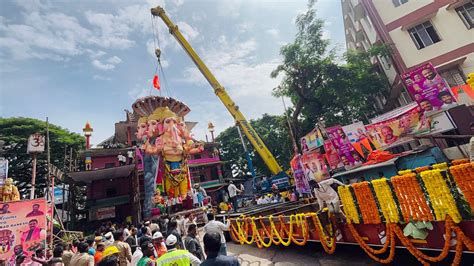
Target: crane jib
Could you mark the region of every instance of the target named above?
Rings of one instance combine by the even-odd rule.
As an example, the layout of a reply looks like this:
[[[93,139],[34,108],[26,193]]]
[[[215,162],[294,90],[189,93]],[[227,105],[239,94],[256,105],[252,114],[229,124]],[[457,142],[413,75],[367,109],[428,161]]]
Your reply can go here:
[[[208,81],[221,101],[226,107],[230,113],[241,127],[250,142],[272,173],[276,175],[285,174],[273,155],[263,142],[256,132],[248,122],[235,104],[225,90],[219,83],[215,77],[201,59],[181,33],[177,27],[166,14],[163,8],[159,6],[151,9],[151,15],[160,17],[166,25],[170,31],[170,32],[189,56],[198,68],[199,70]]]

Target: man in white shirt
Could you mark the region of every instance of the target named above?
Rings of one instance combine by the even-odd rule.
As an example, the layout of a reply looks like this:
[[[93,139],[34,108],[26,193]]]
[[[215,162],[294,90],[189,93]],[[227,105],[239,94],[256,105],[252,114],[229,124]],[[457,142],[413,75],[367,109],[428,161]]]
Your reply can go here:
[[[242,191],[237,188],[233,183],[233,181],[228,182],[230,183],[228,187],[229,196],[231,201],[232,201],[232,206],[234,211],[236,212],[238,207],[237,204],[238,204],[237,199],[237,193],[241,193]]]
[[[215,216],[213,213],[209,213],[207,214],[208,222],[204,227],[204,232],[207,233],[214,232],[218,233],[221,237],[221,247],[218,254],[221,255],[227,255],[226,242],[223,231],[228,231],[230,227],[230,220],[227,220],[227,223],[225,224],[219,221],[215,221]]]
[[[330,178],[315,184],[314,192],[317,199],[320,211],[324,206],[325,203],[329,210],[329,211],[335,213],[340,213],[340,208],[339,197],[337,193],[331,186],[333,184],[343,185],[344,184],[334,178]]]
[[[133,152],[132,150],[128,150],[127,152],[127,156],[128,158],[129,164],[132,164],[134,159]]]

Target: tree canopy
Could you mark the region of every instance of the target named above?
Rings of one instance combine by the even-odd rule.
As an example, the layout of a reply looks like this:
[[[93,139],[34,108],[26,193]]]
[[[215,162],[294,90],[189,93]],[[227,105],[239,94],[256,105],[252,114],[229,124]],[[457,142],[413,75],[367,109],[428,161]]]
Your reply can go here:
[[[3,149],[0,150],[0,156],[9,160],[9,176],[13,178],[23,197],[29,195],[32,173],[32,157],[27,152],[27,142],[30,135],[38,132],[46,136],[46,122],[31,118],[16,117],[12,118],[0,118],[0,138],[3,142]],[[85,147],[85,141],[84,137],[76,133],[72,133],[67,130],[49,123],[49,127],[51,163],[62,170],[64,159],[65,148],[77,151]],[[47,165],[47,156],[46,152],[37,155],[36,195],[43,195],[44,188],[46,187]]]
[[[284,170],[288,168],[292,153],[292,147],[290,135],[284,116],[271,115],[265,114],[260,118],[255,120],[251,120],[250,123],[270,150]],[[249,175],[250,173],[245,156],[245,154],[236,126],[228,128],[219,134],[216,140],[222,144],[221,149],[221,158],[230,163],[234,175]],[[254,149],[248,140],[244,138],[252,160],[255,169],[258,175],[269,175],[270,172],[259,155]]]
[[[386,55],[390,50],[385,47],[375,47],[365,51],[349,51],[343,55],[344,63],[338,62],[334,49],[329,49],[329,40],[323,38],[324,21],[316,17],[316,11],[313,6],[314,1],[310,1],[307,11],[296,18],[296,25],[298,30],[294,42],[284,45],[280,52],[283,57],[283,62],[271,74],[272,78],[283,74],[283,79],[280,85],[274,89],[274,96],[285,96],[290,98],[293,104],[292,113],[292,122],[297,129],[297,133],[299,137],[313,128],[315,123],[322,120],[329,126],[336,124],[348,124],[355,120],[366,121],[377,113],[374,103],[376,96],[387,92],[388,84],[385,76],[376,72],[371,60],[376,56]]]
[[[330,40],[323,38],[324,21],[317,17],[314,7],[315,0],[310,0],[307,11],[296,18],[297,33],[294,41],[281,47],[282,63],[271,73],[271,77],[283,76],[282,80],[278,87],[273,90],[274,97],[289,97],[293,105],[289,110],[296,139],[298,139],[313,129],[315,124],[321,121],[327,126],[351,124],[354,120],[368,122],[369,118],[375,116],[378,111],[374,104],[377,96],[388,93],[388,83],[384,74],[380,74],[372,62],[376,57],[387,56],[391,50],[384,46],[374,46],[364,51],[347,51],[341,59],[337,57],[335,49],[330,49]],[[275,116],[266,115],[251,122],[262,139],[284,169],[289,167],[289,162],[293,152],[290,135],[284,116]],[[235,127],[231,127],[220,134],[218,138],[222,145],[222,158],[231,162],[234,174],[248,174],[244,152]],[[267,174],[268,170],[259,156],[252,152],[252,158],[257,172]]]

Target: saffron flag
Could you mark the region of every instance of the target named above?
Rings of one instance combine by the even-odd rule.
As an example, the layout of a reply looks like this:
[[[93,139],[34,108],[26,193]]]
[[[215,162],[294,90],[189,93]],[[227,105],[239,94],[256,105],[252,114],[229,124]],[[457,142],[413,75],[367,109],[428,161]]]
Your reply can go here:
[[[153,87],[158,90],[160,90],[160,83],[158,75],[154,75],[153,82]]]

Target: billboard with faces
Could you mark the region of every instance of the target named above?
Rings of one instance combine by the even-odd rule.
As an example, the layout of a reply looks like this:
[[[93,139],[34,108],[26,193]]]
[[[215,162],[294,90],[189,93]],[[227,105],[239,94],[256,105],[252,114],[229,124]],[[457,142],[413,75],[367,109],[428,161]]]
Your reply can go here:
[[[412,97],[419,105],[424,112],[428,112],[452,107],[457,105],[456,100],[451,94],[448,86],[442,77],[437,72],[431,63],[426,63],[409,72],[405,73],[401,76],[406,88]]]

